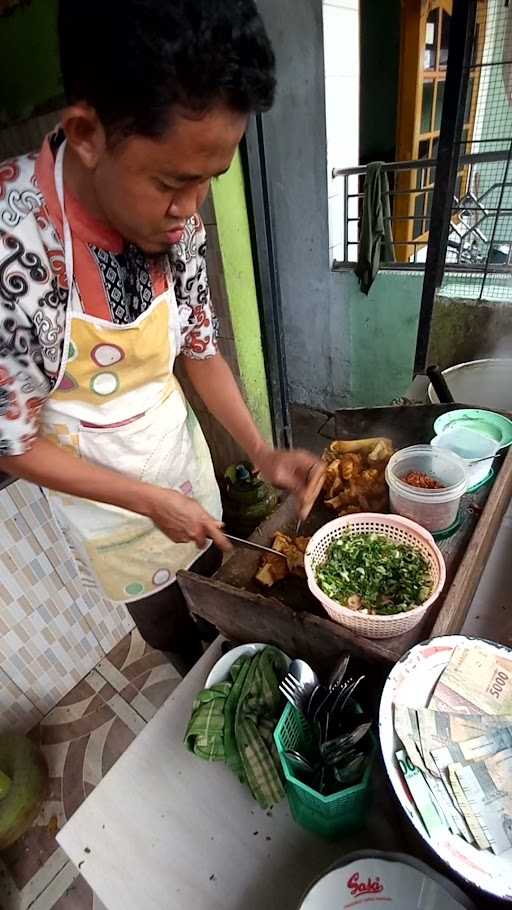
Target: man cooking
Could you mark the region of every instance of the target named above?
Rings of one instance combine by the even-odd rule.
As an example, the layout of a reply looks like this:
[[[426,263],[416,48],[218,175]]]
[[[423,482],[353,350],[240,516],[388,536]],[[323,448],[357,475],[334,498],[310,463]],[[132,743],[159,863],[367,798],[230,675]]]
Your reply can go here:
[[[205,265],[205,230],[198,214],[212,180],[227,172],[251,114],[271,107],[275,88],[273,51],[253,0],[60,0],[59,23],[62,73],[67,102],[58,130],[46,138],[39,153],[0,164],[0,469],[45,487],[56,518],[73,551],[85,583],[96,584],[114,602],[125,602],[138,628],[150,645],[169,652],[176,665],[184,671],[200,653],[199,635],[174,581],[178,569],[206,564],[197,557],[211,539],[223,551],[228,545],[222,531],[220,498],[206,442],[174,376],[173,367],[179,356],[191,383],[209,410],[238,442],[267,480],[302,497],[315,457],[304,451],[276,452],[262,438],[218,349]]]

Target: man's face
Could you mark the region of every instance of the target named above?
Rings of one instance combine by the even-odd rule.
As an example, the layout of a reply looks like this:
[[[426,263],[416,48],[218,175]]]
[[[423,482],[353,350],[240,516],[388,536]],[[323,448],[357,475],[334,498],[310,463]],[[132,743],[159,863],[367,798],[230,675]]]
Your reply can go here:
[[[159,254],[180,239],[186,220],[196,213],[206,198],[211,178],[226,173],[247,125],[247,116],[219,106],[201,117],[192,118],[175,112],[169,130],[157,140],[135,135],[123,140],[111,147],[103,143],[95,166],[91,172],[95,194],[106,222],[125,238],[149,254]]]

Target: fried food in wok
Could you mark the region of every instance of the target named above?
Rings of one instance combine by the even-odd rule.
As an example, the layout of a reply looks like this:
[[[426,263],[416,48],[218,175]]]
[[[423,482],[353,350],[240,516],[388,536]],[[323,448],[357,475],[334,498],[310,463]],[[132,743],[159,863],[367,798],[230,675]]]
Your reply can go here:
[[[267,587],[271,587],[276,583],[291,574],[304,575],[304,556],[310,537],[300,537],[292,538],[281,532],[277,532],[272,543],[272,548],[285,555],[286,559],[266,553],[262,558],[259,569],[255,577],[258,582]]]
[[[385,479],[385,469],[394,450],[392,440],[382,437],[349,441],[333,441],[324,453],[323,459],[327,465],[324,489],[325,504],[339,516],[369,511],[378,512],[386,511],[389,505],[387,485]]]

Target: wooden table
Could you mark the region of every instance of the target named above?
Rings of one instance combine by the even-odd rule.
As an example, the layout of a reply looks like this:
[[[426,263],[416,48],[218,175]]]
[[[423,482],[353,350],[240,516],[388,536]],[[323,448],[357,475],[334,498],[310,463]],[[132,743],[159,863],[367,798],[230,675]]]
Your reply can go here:
[[[498,474],[495,481],[463,499],[462,508],[463,521],[458,531],[450,538],[439,543],[447,566],[447,582],[443,593],[419,625],[406,634],[388,639],[365,639],[329,619],[318,602],[310,595],[305,580],[289,578],[275,586],[267,597],[253,580],[260,556],[247,550],[237,550],[213,578],[207,579],[190,572],[179,573],[179,580],[191,611],[213,623],[227,638],[242,642],[260,641],[279,645],[289,654],[307,659],[317,664],[330,664],[342,648],[347,646],[356,654],[393,664],[416,642],[433,635],[456,633],[461,629],[512,494],[512,449],[505,458],[497,461]],[[334,438],[347,439],[386,434],[392,437],[396,448],[424,441],[436,416],[448,409],[445,405],[420,407],[361,409],[337,412],[334,421]],[[296,517],[293,499],[284,500],[275,513],[253,534],[253,540],[269,546],[277,529],[293,533]],[[312,533],[333,515],[320,506],[312,514],[303,533]]]

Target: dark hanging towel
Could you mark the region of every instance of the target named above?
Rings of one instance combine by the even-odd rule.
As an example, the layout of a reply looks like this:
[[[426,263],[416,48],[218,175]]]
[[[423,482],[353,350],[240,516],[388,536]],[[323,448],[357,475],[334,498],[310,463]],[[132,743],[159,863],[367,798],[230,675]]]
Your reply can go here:
[[[386,263],[395,261],[390,215],[389,188],[387,173],[383,162],[375,162],[367,165],[358,251],[358,260],[355,272],[359,279],[361,291],[367,295],[380,267],[381,257]]]

